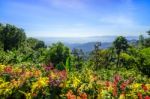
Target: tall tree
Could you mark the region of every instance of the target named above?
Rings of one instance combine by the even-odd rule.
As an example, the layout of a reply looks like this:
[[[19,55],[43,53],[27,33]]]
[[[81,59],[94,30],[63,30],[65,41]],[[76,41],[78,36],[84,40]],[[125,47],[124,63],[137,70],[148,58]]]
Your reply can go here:
[[[143,47],[145,43],[144,44],[145,41],[143,35],[140,35],[139,38],[138,44],[139,48],[142,48]]]
[[[72,51],[73,56],[73,60],[74,64],[78,70],[79,69],[82,67],[84,59],[84,53],[82,49],[80,49],[74,48]]]
[[[15,49],[16,49],[20,48],[18,47],[21,46],[22,42],[24,42],[26,38],[26,36],[24,30],[20,28],[18,28],[13,25],[8,24],[4,25],[1,24],[0,27],[0,38],[1,46],[2,46],[4,51]]]
[[[120,57],[120,53],[126,51],[128,47],[128,43],[126,38],[122,36],[118,36],[120,37],[117,37],[113,43],[117,56],[117,62],[116,66],[119,67],[119,66],[120,62],[119,64]]]
[[[146,37],[145,42],[144,46],[146,47],[150,47],[150,37],[147,38]],[[146,32],[148,33],[149,37],[150,36],[150,30]]]
[[[95,67],[96,70],[100,67],[99,60],[100,62],[99,57],[99,47],[101,46],[101,42],[96,42],[96,44],[94,46],[94,51],[95,63],[96,66]]]
[[[3,30],[4,27],[3,24],[0,23],[0,50],[3,50],[3,44],[2,40],[3,38],[1,34]]]
[[[67,59],[70,55],[70,51],[68,47],[66,47],[63,43],[59,42],[57,43],[51,45],[53,46],[50,46],[48,51],[46,59],[47,63],[53,62],[52,63],[56,66],[58,64],[63,64],[61,63],[65,64]]]
[[[148,32],[147,30],[147,32],[150,37],[150,29]]]

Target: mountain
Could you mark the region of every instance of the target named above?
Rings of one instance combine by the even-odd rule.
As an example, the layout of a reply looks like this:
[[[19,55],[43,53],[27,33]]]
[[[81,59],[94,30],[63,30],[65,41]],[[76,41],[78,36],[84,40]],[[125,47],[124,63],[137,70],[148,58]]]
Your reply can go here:
[[[36,37],[36,38],[45,42],[47,46],[48,45],[49,45],[53,43],[60,42],[66,43],[69,44],[73,44],[77,43],[78,44],[82,44],[90,42],[113,42],[117,36],[95,36],[91,37]],[[126,36],[127,40],[134,40],[132,39],[137,40],[138,38],[138,36]]]
[[[51,45],[52,43],[61,42],[63,43],[71,49],[76,48],[82,49],[83,51],[88,52],[93,50],[94,48],[95,43],[97,42],[101,42],[101,44],[100,48],[105,49],[110,47],[117,36],[96,36],[98,37],[94,36],[96,37],[37,37],[37,39],[39,39],[43,41],[44,41],[47,46]],[[138,36],[127,36],[126,38],[130,44],[132,41],[133,43],[137,41],[138,40]]]
[[[94,46],[96,42],[87,42],[89,43],[78,44],[80,43],[76,44],[78,43],[74,44],[66,44],[65,42],[65,45],[69,47],[71,49],[76,48],[81,49],[86,52],[92,51],[94,48]],[[100,48],[105,49],[111,46],[113,44],[110,42],[102,42]]]

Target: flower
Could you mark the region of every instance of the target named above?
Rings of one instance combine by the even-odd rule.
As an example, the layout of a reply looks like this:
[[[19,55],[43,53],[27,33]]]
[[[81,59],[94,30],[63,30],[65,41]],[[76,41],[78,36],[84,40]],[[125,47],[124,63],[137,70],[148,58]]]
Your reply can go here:
[[[139,92],[138,95],[139,99],[143,99],[142,96],[141,92],[140,94]]]
[[[118,88],[114,87],[113,92],[113,96],[117,97],[115,96],[117,96],[117,89]]]
[[[125,99],[125,94],[121,94],[119,97],[119,99]]]
[[[107,87],[111,86],[110,85],[109,81],[107,81],[105,82],[106,86]]]
[[[76,97],[73,93],[72,90],[69,90],[67,94],[66,93],[67,99],[76,99]]]
[[[122,91],[124,91],[127,85],[125,82],[123,82],[120,87]]]
[[[118,83],[121,79],[120,75],[116,74],[118,75],[115,75],[114,79],[114,83]]]
[[[144,85],[146,84],[142,84],[142,88],[145,92],[146,91],[148,90],[147,86]]]
[[[143,99],[150,99],[150,96],[145,96],[145,98]]]
[[[46,77],[41,77],[43,78],[39,78],[37,82],[32,83],[32,87],[30,88],[32,88],[31,90],[32,94],[36,89],[40,90],[43,86],[44,87],[48,86],[48,78]]]
[[[73,81],[73,87],[77,88],[80,82],[81,82],[76,76]]]
[[[9,73],[13,72],[12,71],[12,67],[11,66],[7,66],[4,68],[4,72]]]
[[[141,85],[142,84],[136,83],[132,85],[133,89],[136,89],[140,87]]]
[[[85,93],[81,93],[83,94],[80,94],[81,99],[87,99],[87,94]]]

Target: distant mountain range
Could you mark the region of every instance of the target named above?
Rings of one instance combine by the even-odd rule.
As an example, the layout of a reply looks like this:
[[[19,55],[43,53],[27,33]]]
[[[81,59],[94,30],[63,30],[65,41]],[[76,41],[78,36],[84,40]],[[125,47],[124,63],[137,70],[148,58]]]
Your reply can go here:
[[[45,44],[49,46],[50,45],[53,43],[60,42],[64,43],[67,46],[71,49],[76,48],[82,49],[82,50],[87,52],[93,50],[94,48],[94,44],[97,42],[101,42],[101,48],[105,49],[106,48],[110,47],[117,36],[98,36],[96,37],[37,37],[37,39],[39,39],[45,42]],[[130,42],[136,42],[138,40],[138,36],[127,36],[126,39]]]
[[[76,48],[81,49],[86,52],[92,51],[94,48],[94,46],[96,42],[87,42],[89,43],[78,44],[80,43],[72,44],[64,44],[67,46],[71,49]],[[112,43],[110,42],[102,42],[101,46],[100,47],[100,48],[105,49],[109,47],[111,47]]]

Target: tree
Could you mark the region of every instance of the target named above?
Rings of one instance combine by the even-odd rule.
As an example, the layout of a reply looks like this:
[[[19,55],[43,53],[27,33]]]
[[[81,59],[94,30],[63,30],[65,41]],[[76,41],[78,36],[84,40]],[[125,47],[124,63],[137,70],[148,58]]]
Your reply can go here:
[[[139,48],[142,48],[143,47],[145,43],[145,40],[142,34],[141,36],[140,34],[138,44]]]
[[[150,47],[150,37],[147,38],[146,37],[145,42],[144,46],[146,47]],[[150,30],[146,32],[148,33],[149,37],[150,36]]]
[[[150,37],[150,29],[148,32],[147,30],[147,32]]]
[[[0,22],[0,50],[3,50],[3,46],[2,37],[1,33],[2,33],[4,27]]]
[[[150,38],[146,38],[145,40],[145,44],[143,45],[147,48],[148,47],[150,47]]]
[[[133,55],[130,55],[126,53],[121,53],[120,55],[120,59],[121,63],[124,67],[128,69],[134,66],[135,66],[135,62],[134,57]]]
[[[24,42],[26,38],[26,36],[24,30],[20,28],[18,28],[13,25],[8,24],[4,25],[0,24],[0,43],[4,51],[15,49],[16,49],[20,48],[18,47],[21,46],[22,42]]]
[[[145,48],[141,50],[140,50],[138,58],[138,69],[143,73],[149,76],[150,78],[150,48]]]
[[[101,42],[96,42],[94,45],[94,50],[90,53],[89,54],[89,66],[93,65],[91,66],[94,66],[92,68],[96,70],[100,68],[101,63],[99,62],[101,62],[100,58],[101,60],[100,52],[100,48],[99,47],[101,46]]]
[[[73,57],[73,62],[77,69],[80,69],[82,67],[84,59],[84,53],[82,49],[78,49],[74,48],[72,51]]]
[[[98,53],[99,49],[99,46],[101,46],[101,42],[96,42],[96,44],[94,46],[94,52],[95,56],[94,54],[95,59],[95,63],[96,67],[95,66],[96,71],[100,66],[99,61],[99,51]]]
[[[46,46],[44,42],[34,38],[31,37],[26,40],[27,44],[27,46],[33,49],[34,50],[38,50],[40,48],[45,48]]]
[[[119,67],[120,61],[119,63],[120,59],[120,54],[121,52],[125,52],[126,51],[128,47],[128,43],[126,38],[122,36],[118,36],[120,37],[117,37],[113,43],[113,45],[115,49],[117,56],[117,62],[116,66]]]
[[[57,42],[59,43],[51,44],[53,45],[49,47],[49,49],[47,53],[46,59],[46,63],[48,63],[52,62],[54,65],[55,66],[58,64],[65,64],[67,59],[70,55],[70,51],[68,47],[67,47],[63,44],[61,42]]]

